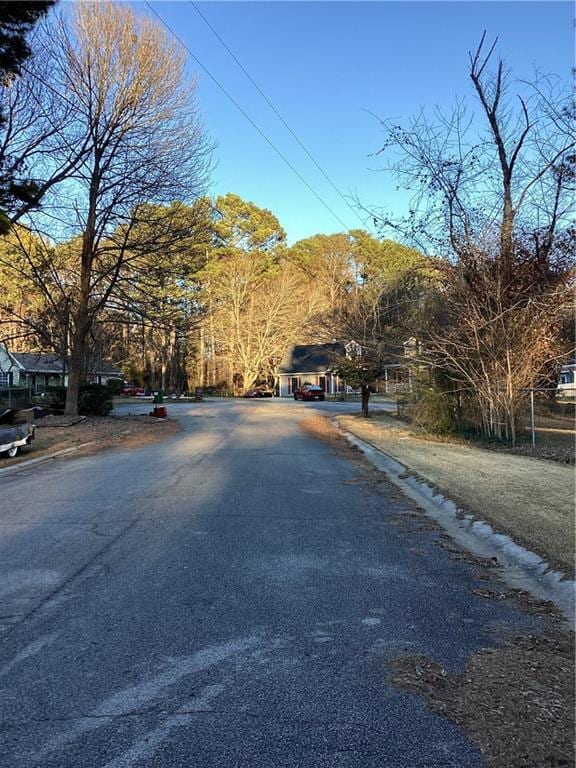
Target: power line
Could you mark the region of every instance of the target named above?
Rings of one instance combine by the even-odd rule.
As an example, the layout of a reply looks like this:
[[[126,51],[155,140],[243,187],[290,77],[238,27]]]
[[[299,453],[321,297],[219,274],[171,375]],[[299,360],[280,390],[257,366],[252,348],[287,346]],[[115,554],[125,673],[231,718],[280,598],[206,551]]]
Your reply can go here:
[[[293,137],[318,170],[356,217],[360,221],[363,226],[367,226],[365,221],[361,217],[355,208],[351,204],[318,162],[268,97],[263,91],[227,44],[206,17],[192,0],[188,2],[196,11],[213,33],[247,78],[256,89],[270,108]]]
[[[236,100],[198,58],[175,32],[155,9],[151,5],[147,0],[145,0],[145,4],[149,9],[160,21],[163,25],[182,46],[194,60],[234,105],[259,134],[284,162],[314,196],[344,228],[346,230],[350,230],[347,225],[320,196],[312,187],[293,165],[260,128]]]

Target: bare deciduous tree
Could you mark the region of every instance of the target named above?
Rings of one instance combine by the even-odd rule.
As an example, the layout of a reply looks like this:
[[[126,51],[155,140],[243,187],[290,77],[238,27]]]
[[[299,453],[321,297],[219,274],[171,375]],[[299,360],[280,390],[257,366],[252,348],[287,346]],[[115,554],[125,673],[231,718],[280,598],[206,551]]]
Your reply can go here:
[[[516,102],[510,98],[510,86],[502,60],[491,70],[496,43],[486,52],[484,35],[476,51],[470,55],[469,75],[481,109],[482,125],[460,103],[451,115],[437,114],[434,122],[421,113],[405,127],[384,122],[387,137],[383,151],[393,154],[387,168],[395,172],[405,186],[417,191],[408,217],[397,222],[382,214],[379,221],[428,251],[445,258],[434,310],[422,330],[428,364],[443,369],[458,400],[467,399],[477,424],[487,434],[515,438],[516,415],[525,392],[565,350],[557,330],[569,303],[570,264],[568,243],[573,241],[574,163],[573,100],[548,86],[556,84],[549,80],[522,84]]]
[[[144,226],[152,208],[148,203],[165,204],[175,200],[189,201],[203,191],[211,155],[195,105],[195,84],[187,75],[184,51],[155,22],[136,16],[129,6],[106,3],[76,3],[69,13],[53,20],[48,34],[42,38],[38,58],[45,63],[49,101],[42,101],[45,125],[53,123],[53,132],[39,143],[46,166],[65,168],[58,180],[46,191],[42,212],[34,214],[33,226],[47,248],[51,240],[73,240],[76,257],[70,272],[76,279],[67,286],[69,329],[69,380],[66,413],[77,412],[78,388],[85,374],[91,335],[96,322],[113,293],[130,252],[131,232]],[[22,88],[37,88],[37,78],[22,78]],[[54,103],[65,112],[65,119],[54,120]]]

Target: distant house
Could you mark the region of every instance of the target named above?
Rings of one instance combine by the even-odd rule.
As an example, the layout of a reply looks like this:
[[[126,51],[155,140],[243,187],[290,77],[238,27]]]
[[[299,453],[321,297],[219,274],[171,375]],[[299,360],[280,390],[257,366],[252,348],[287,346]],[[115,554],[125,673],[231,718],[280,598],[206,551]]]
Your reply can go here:
[[[276,377],[279,396],[292,396],[294,391],[305,383],[320,385],[328,395],[353,391],[333,370],[344,357],[351,359],[362,355],[362,346],[357,342],[352,340],[345,344],[335,342],[327,344],[296,345],[289,348],[283,358],[278,368]],[[414,338],[410,338],[401,346],[391,351],[387,359],[382,360],[382,372],[372,385],[372,390],[379,393],[398,394],[412,391],[414,362],[420,354],[420,345]]]
[[[334,394],[345,391],[345,384],[335,373],[333,369],[336,360],[345,354],[345,347],[339,343],[294,345],[287,350],[278,368],[276,377],[279,396],[284,397],[292,396],[294,391],[306,383],[320,386],[327,394]]]
[[[63,360],[53,354],[45,353],[23,353],[9,352],[4,346],[0,345],[0,387],[27,387],[35,391],[42,391],[51,386],[68,385],[68,375],[66,366]],[[91,383],[106,384],[110,378],[122,378],[121,371],[109,363],[100,361],[94,365],[88,379]]]
[[[4,346],[0,344],[0,388],[5,388],[13,385],[13,374],[12,370],[15,365],[15,361],[13,360]]]
[[[64,378],[64,367],[62,361],[53,355],[36,353],[10,353],[15,363],[12,370],[13,386],[28,387],[35,391],[44,391],[46,387],[62,385]]]
[[[559,397],[572,397],[576,396],[576,359],[569,359],[562,367],[557,388]]]

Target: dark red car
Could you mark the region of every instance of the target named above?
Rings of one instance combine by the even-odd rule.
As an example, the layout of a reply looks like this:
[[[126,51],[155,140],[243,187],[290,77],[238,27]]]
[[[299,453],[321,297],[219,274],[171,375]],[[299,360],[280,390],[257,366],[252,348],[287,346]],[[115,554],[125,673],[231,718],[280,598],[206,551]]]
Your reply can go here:
[[[122,395],[127,396],[145,396],[145,388],[141,387],[134,384],[125,384],[122,390]]]
[[[273,392],[263,387],[259,387],[254,389],[246,390],[243,396],[245,398],[256,398],[271,397],[273,396]]]
[[[321,386],[313,385],[304,385],[299,389],[295,390],[293,396],[294,400],[311,401],[315,400],[324,401],[325,399],[325,393]]]

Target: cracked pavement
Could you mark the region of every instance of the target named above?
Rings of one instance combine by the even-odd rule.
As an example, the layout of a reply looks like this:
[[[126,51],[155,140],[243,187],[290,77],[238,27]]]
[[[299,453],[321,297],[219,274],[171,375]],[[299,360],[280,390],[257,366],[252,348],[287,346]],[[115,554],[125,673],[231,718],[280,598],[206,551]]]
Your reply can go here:
[[[493,646],[513,632],[534,629],[535,621],[509,603],[482,600],[472,593],[481,583],[473,566],[450,559],[435,541],[439,535],[427,525],[410,533],[394,524],[410,504],[386,483],[368,482],[359,463],[299,429],[302,414],[336,409],[330,404],[310,405],[276,400],[168,405],[184,429],[165,443],[55,461],[5,476],[0,483],[0,765],[7,768],[275,768],[329,768],[470,768],[482,765],[482,756],[461,729],[430,711],[420,698],[388,684],[390,661],[401,653],[423,653],[441,661],[448,670],[460,670],[476,649]]]

